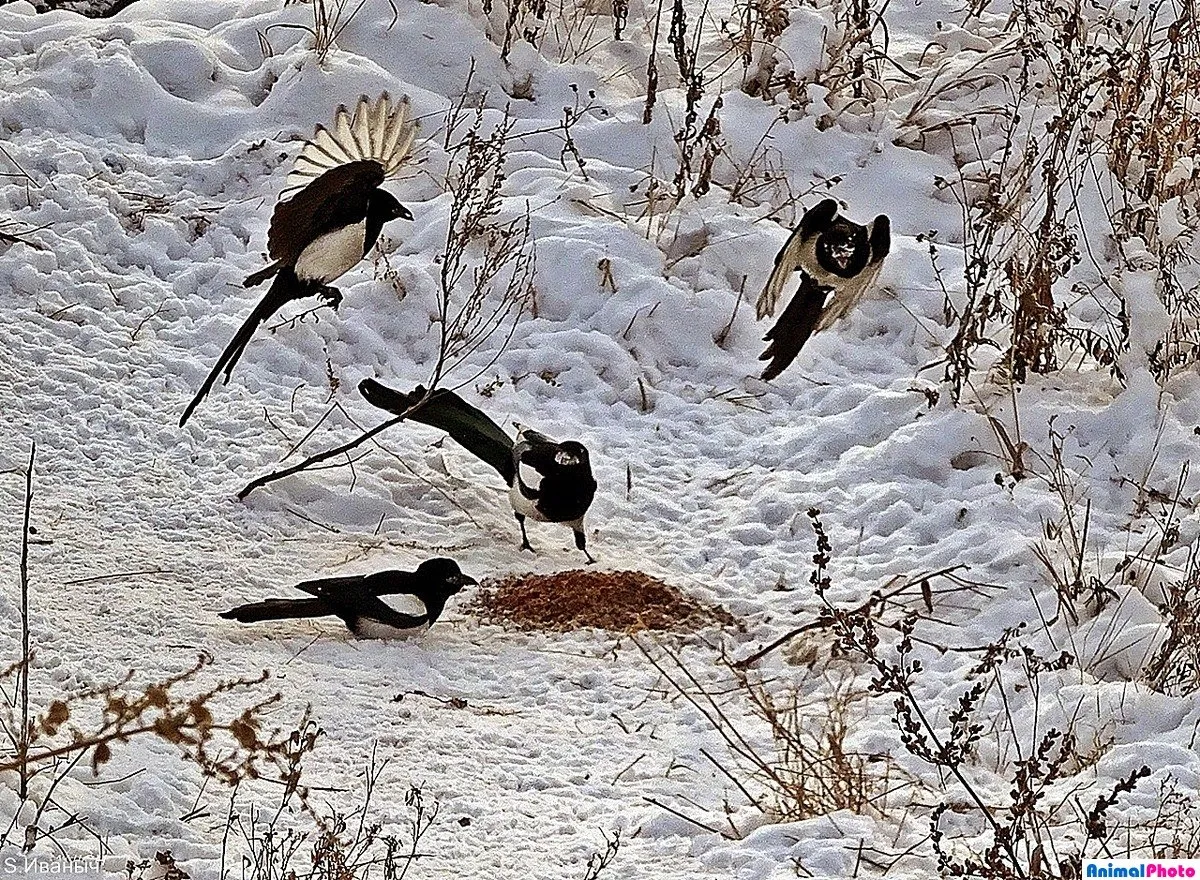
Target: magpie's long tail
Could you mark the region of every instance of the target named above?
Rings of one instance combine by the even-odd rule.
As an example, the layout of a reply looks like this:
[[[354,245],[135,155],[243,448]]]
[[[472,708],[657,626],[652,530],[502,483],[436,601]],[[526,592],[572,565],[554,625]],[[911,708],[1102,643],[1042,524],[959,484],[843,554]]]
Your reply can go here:
[[[222,372],[224,376],[223,382],[227,383],[232,371],[258,327],[287,303],[305,296],[307,291],[290,268],[282,268],[278,273],[268,291],[230,341],[210,373],[184,412],[179,422],[180,428],[185,424],[197,406],[206,396]]]
[[[262,621],[316,617],[325,616],[333,613],[320,598],[309,599],[269,599],[254,603],[242,605],[220,614],[222,618],[234,620],[244,623],[253,623]]]
[[[408,394],[387,387],[372,379],[364,379],[359,386],[360,393],[372,405],[396,415],[407,414],[407,418],[442,430],[471,453],[492,467],[511,485],[515,477],[512,456],[513,441],[502,428],[479,409],[469,404],[451,390],[436,390],[413,411],[408,411],[420,402],[427,392],[421,385]]]
[[[776,323],[763,338],[771,343],[758,359],[771,361],[762,374],[764,381],[774,379],[792,363],[817,326],[829,291],[807,275],[803,273],[801,285]]]
[[[282,268],[279,263],[273,263],[247,276],[242,285],[247,288],[256,286],[280,272]]]

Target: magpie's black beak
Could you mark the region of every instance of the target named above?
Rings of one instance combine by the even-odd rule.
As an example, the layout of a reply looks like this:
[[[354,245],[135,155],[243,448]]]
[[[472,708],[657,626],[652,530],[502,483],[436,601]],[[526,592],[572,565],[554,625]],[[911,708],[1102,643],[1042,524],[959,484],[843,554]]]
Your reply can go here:
[[[397,216],[402,219],[408,220],[410,221],[414,219],[412,214],[404,205],[398,205]]]
[[[477,585],[478,581],[465,574],[460,574],[452,581],[452,585],[456,586],[460,589],[465,586],[470,586]]]

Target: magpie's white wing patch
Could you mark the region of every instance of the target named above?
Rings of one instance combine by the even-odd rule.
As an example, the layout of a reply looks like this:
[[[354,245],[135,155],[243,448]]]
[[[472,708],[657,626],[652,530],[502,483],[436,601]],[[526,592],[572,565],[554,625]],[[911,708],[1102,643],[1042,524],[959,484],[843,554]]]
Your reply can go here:
[[[428,611],[418,597],[406,594],[380,596],[380,601],[396,612],[415,617],[424,617]]]
[[[539,490],[543,477],[534,467],[522,460],[518,462],[517,474],[518,478],[523,487],[536,494]]]

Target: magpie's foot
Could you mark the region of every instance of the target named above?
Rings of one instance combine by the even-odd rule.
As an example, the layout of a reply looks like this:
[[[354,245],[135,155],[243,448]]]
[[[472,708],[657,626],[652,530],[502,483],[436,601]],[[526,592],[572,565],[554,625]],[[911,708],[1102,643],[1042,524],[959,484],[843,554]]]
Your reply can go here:
[[[330,306],[334,311],[338,311],[340,305],[343,299],[343,295],[340,290],[335,287],[329,286],[324,286],[319,289],[317,296],[326,304]]]
[[[585,550],[586,564],[591,565],[596,564],[597,560],[591,556],[591,554]]]
[[[536,554],[536,552],[532,546],[527,539],[524,539],[521,544],[519,550],[528,550]]]

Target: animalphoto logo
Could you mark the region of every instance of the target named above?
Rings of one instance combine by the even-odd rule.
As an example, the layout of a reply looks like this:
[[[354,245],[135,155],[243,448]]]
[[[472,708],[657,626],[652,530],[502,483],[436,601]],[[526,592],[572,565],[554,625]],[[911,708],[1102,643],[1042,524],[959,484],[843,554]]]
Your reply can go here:
[[[1196,859],[1160,861],[1125,860],[1093,860],[1085,860],[1083,867],[1083,878],[1200,878],[1200,860]]]

